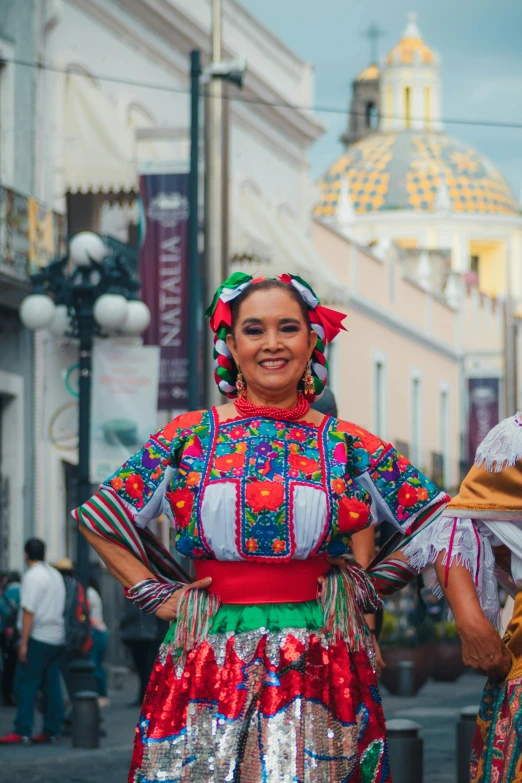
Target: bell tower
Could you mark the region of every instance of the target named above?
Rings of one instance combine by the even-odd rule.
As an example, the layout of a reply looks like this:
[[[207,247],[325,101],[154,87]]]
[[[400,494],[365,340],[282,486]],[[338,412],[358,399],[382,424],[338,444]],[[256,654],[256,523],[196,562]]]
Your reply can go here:
[[[425,44],[416,21],[416,14],[410,13],[408,17],[408,23],[399,42],[384,59],[381,70],[380,89],[381,120],[380,131],[414,130],[419,131],[442,131],[441,110],[440,56]]]
[[[369,39],[371,48],[371,64],[360,72],[352,84],[352,97],[350,107],[350,114],[347,132],[341,136],[341,141],[347,146],[379,129],[380,91],[380,70],[378,64],[378,54],[377,50],[378,40],[384,33],[373,23],[363,35]]]

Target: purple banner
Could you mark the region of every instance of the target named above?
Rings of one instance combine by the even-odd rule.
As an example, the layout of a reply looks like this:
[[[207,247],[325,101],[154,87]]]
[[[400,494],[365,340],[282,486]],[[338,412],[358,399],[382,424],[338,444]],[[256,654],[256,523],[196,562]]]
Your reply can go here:
[[[152,318],[151,323],[145,335],[145,344],[160,346],[160,368],[158,409],[187,408],[188,396],[187,382],[188,376],[188,230],[189,205],[188,194],[189,174],[151,174],[140,177],[140,187],[145,219],[145,236],[140,259],[140,270],[142,285],[142,298],[151,310]]]
[[[472,378],[469,382],[469,409],[468,432],[468,451],[469,463],[473,462],[477,448],[488,433],[499,421],[499,378],[478,379]]]

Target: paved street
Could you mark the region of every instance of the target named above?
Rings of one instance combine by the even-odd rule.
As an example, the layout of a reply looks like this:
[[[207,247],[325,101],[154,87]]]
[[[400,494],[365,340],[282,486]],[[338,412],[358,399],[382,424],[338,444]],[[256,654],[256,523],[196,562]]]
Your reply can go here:
[[[112,693],[112,706],[103,712],[107,737],[101,740],[101,747],[96,750],[73,749],[69,739],[64,739],[59,745],[43,747],[12,747],[0,748],[0,779],[15,783],[103,783],[125,783],[135,722],[137,718],[136,708],[125,707],[136,691],[133,677],[123,690]],[[422,725],[425,753],[425,770],[424,783],[455,783],[455,727],[460,708],[478,703],[484,679],[468,673],[456,683],[428,683],[415,698],[407,699],[383,695],[386,715],[388,719],[401,717],[411,719]],[[10,729],[13,715],[13,709],[0,708],[0,731],[4,733]]]

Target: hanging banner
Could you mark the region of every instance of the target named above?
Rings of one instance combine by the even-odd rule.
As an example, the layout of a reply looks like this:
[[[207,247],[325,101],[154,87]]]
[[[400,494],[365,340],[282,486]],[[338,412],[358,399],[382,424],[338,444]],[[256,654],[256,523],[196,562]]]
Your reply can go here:
[[[79,380],[78,347],[69,341],[59,341],[48,333],[43,332],[41,339],[43,354],[44,388],[42,396],[42,438],[60,451],[64,459],[75,462],[78,445],[78,418]]]
[[[189,177],[188,173],[170,174],[149,174],[140,176],[140,186],[145,222],[145,235],[140,258],[140,273],[142,284],[142,297],[152,313],[151,323],[145,335],[145,344],[160,346],[159,410],[186,409],[188,401],[188,260]]]
[[[157,430],[157,414],[159,359],[159,349],[155,346],[117,346],[106,342],[95,345],[93,356],[92,396],[91,409],[91,447],[90,476],[92,484],[100,484],[148,440],[150,434]]]
[[[469,378],[469,408],[468,431],[468,453],[469,465],[473,462],[477,448],[488,433],[499,421],[500,412],[499,407],[499,378],[493,378],[479,379]]]

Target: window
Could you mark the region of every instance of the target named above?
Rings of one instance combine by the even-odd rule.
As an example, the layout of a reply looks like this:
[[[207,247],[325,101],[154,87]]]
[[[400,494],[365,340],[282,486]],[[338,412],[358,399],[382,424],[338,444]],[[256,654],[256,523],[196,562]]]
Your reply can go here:
[[[392,127],[393,123],[393,90],[391,86],[387,86],[386,91],[385,114],[385,125],[388,127]]]
[[[386,440],[386,365],[384,353],[375,353],[374,358],[373,387],[374,391],[373,396],[373,427],[375,434]]]
[[[424,105],[425,121],[426,129],[429,129],[431,124],[431,91],[429,86],[424,87]]]
[[[442,474],[444,487],[448,486],[450,481],[449,450],[449,387],[445,384],[441,384],[439,395],[439,413],[440,443],[439,450],[442,457]]]
[[[412,370],[410,376],[411,392],[411,457],[413,464],[422,470],[422,376],[419,370]]]
[[[417,239],[410,237],[402,237],[397,239],[396,237],[395,242],[400,248],[405,249],[415,249],[418,247],[418,243]]]
[[[405,127],[410,129],[411,125],[411,91],[410,87],[405,87],[404,92],[404,105]]]
[[[366,106],[366,127],[369,129],[377,129],[378,125],[378,114],[376,105],[372,102],[368,102]]]

